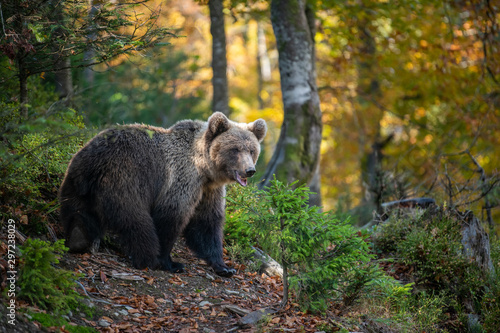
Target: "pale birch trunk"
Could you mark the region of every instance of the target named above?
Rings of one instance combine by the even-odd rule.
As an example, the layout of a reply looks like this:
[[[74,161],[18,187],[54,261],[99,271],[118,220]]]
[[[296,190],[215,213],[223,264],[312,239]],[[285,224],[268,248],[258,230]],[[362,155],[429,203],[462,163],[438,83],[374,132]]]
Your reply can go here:
[[[257,97],[259,105],[259,110],[264,109],[264,101],[262,98],[262,94],[264,87],[264,81],[269,81],[271,78],[271,69],[270,60],[267,53],[267,49],[265,35],[263,27],[262,29],[262,24],[258,22],[257,43],[257,50],[258,84],[258,92]]]
[[[322,134],[322,119],[316,82],[314,40],[314,30],[313,13],[307,10],[305,1],[301,0],[286,1],[282,0],[273,0],[271,4],[271,19],[279,53],[279,65],[284,112],[284,118],[279,139],[273,156],[267,168],[262,186],[266,185],[272,178],[274,173],[279,180],[290,183],[297,180],[310,186],[317,194],[311,197],[309,201],[311,205],[321,205],[320,182],[319,171],[320,149]]]

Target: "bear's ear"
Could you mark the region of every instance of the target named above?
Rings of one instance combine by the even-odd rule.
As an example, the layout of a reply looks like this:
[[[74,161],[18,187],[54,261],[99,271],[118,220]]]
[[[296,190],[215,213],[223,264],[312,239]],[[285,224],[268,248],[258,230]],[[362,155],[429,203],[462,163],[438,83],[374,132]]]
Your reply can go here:
[[[215,138],[217,136],[226,131],[230,128],[230,124],[229,120],[223,113],[219,112],[215,112],[209,117],[208,122],[207,137],[211,140]]]
[[[260,143],[264,138],[267,132],[267,127],[266,123],[263,119],[260,119],[248,124],[248,128],[251,132],[255,133],[254,134]]]

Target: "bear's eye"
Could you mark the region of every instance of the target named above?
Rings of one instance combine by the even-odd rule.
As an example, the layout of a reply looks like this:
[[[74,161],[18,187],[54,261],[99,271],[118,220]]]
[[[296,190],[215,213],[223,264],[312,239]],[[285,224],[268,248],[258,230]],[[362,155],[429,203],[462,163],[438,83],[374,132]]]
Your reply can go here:
[[[239,149],[237,148],[233,148],[232,147],[231,152],[237,154],[235,153],[239,153]]]
[[[255,151],[254,150],[250,150],[250,154],[253,155],[254,155]]]

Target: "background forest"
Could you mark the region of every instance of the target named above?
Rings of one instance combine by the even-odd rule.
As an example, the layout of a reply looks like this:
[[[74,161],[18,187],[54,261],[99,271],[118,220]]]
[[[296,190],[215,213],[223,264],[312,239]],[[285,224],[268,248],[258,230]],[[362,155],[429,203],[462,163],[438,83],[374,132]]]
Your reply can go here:
[[[346,212],[358,207],[366,207],[363,219],[370,219],[372,208],[381,202],[416,196],[430,196],[447,205],[474,210],[485,219],[488,211],[498,220],[498,123],[498,82],[500,73],[497,12],[490,2],[436,1],[355,1],[343,3],[323,1],[310,4],[314,15],[317,86],[323,128],[321,144],[321,194],[324,207]],[[149,31],[148,37],[129,42],[98,40],[83,23],[69,33],[78,34],[80,44],[59,53],[44,35],[49,24],[42,18],[25,20],[23,27],[17,28],[6,11],[8,2],[3,5],[2,69],[2,86],[1,97],[4,121],[14,114],[15,105],[25,99],[29,122],[35,122],[67,105],[76,111],[88,128],[99,128],[116,123],[142,122],[167,127],[179,119],[207,117],[211,112],[212,85],[210,17],[206,3],[186,1],[150,1],[134,11],[154,10],[155,25],[169,31]],[[238,121],[250,121],[262,116],[270,123],[271,130],[266,140],[260,171],[264,169],[274,151],[283,119],[283,106],[278,65],[278,51],[269,15],[270,7],[267,1],[243,2],[224,2],[224,13],[227,49],[228,110],[222,110]],[[15,49],[26,53],[27,61],[27,97],[20,96],[18,75],[25,70],[17,66]],[[138,35],[141,29],[116,22],[102,13],[87,25],[107,23],[107,29],[133,30]],[[83,2],[74,2],[83,6],[71,14],[92,16]],[[95,0],[93,10],[99,11],[104,4]],[[50,21],[50,29],[66,29]],[[33,5],[31,1],[22,1],[26,10]],[[94,48],[86,47],[87,41],[93,38]],[[43,51],[50,61],[40,62]],[[70,68],[56,73],[57,66]]]
[[[235,121],[249,122],[262,117],[269,127],[253,183],[269,186],[274,173],[281,182],[305,184],[318,194],[308,201],[340,216],[351,216],[351,224],[361,227],[373,220],[374,212],[382,214],[382,203],[417,197],[431,197],[442,207],[473,212],[483,223],[492,238],[500,231],[500,30],[500,6],[492,0],[434,0],[272,1],[201,1],[187,0],[113,1],[91,0],[56,1],[34,0],[7,0],[0,3],[1,36],[0,45],[0,201],[2,219],[16,217],[26,234],[54,233],[58,219],[57,191],[71,156],[93,135],[108,125],[137,122],[167,127],[182,119],[205,119],[214,111],[222,111]],[[300,83],[307,85],[306,104],[296,104],[302,99]],[[295,141],[301,146],[286,146]]]

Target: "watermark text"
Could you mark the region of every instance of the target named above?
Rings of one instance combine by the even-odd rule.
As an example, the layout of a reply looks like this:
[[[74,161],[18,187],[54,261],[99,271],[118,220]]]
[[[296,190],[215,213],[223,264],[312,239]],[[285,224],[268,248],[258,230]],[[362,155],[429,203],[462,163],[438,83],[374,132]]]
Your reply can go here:
[[[14,219],[8,219],[8,242],[7,261],[8,265],[7,278],[7,294],[8,298],[7,311],[8,324],[12,325],[16,325],[16,277],[17,273],[16,268],[16,263],[15,248],[16,250],[15,237],[16,227]]]

